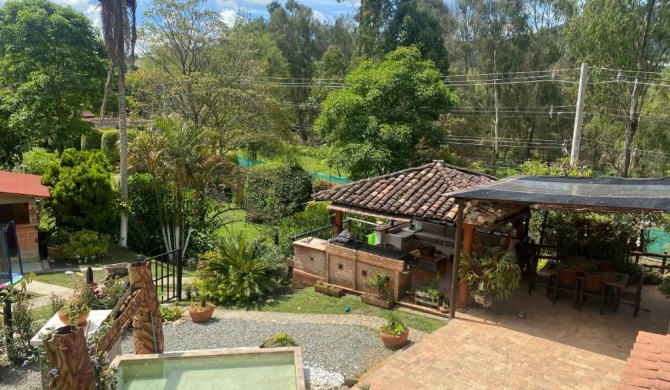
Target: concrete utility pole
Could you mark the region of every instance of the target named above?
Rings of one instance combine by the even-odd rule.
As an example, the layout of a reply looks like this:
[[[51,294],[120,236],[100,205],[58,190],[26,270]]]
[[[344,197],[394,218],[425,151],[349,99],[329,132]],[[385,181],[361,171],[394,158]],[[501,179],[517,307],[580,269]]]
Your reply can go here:
[[[576,108],[575,124],[574,125],[572,145],[570,162],[571,166],[575,166],[578,163],[581,143],[581,136],[583,123],[584,105],[585,93],[588,80],[588,63],[582,63],[581,66],[579,86]]]

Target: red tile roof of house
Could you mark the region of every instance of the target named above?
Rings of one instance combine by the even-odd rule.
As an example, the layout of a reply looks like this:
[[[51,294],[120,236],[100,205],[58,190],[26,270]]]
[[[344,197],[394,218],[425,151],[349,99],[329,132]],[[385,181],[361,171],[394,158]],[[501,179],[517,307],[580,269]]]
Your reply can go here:
[[[26,195],[38,197],[49,197],[49,191],[48,187],[41,184],[41,176],[11,172],[0,171],[0,193],[11,194]]]
[[[618,389],[623,390],[656,389],[670,389],[670,335],[657,334],[640,331],[620,379],[620,383]]]
[[[448,192],[471,187],[497,180],[496,178],[482,173],[450,165],[440,161],[435,161],[428,164],[376,177],[361,180],[313,194],[313,199],[322,201],[329,200],[335,205],[347,206],[354,210],[366,211],[400,217],[414,217],[447,221],[454,221],[458,207],[454,199],[442,195]],[[519,205],[490,206],[484,202],[468,201],[464,210],[466,222],[481,226],[494,224],[523,210],[527,206]]]

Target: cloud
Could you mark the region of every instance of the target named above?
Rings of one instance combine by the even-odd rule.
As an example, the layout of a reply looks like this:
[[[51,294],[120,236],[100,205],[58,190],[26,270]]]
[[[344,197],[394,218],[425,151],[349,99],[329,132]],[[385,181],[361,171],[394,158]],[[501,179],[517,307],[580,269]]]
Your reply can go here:
[[[318,10],[314,9],[312,11],[313,14],[315,19],[324,24],[330,23],[331,22],[335,19],[331,17],[326,15],[322,12]]]
[[[228,27],[233,27],[235,23],[237,16],[237,12],[236,10],[226,9],[227,10],[223,10],[220,14],[223,21]]]
[[[102,27],[100,15],[100,11],[97,4],[97,1],[83,0],[53,0],[54,3],[64,6],[69,6],[78,11],[84,14],[92,23],[95,27],[100,28]]]

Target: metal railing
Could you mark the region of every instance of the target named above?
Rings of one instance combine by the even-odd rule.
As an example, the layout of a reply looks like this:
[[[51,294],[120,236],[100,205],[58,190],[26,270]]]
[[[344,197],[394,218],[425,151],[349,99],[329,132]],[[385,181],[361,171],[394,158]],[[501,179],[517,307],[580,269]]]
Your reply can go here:
[[[156,287],[157,293],[161,303],[173,300],[181,300],[182,294],[182,287],[183,265],[181,250],[177,249],[153,257],[145,260],[151,262],[152,273],[154,277],[154,283]]]

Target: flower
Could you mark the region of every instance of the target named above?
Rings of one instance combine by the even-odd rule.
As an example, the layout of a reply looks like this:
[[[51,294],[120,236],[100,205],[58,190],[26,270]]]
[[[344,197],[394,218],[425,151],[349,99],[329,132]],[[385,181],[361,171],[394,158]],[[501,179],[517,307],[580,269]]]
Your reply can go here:
[[[49,375],[54,377],[58,375],[58,370],[55,368],[53,368],[48,371],[48,373]]]

